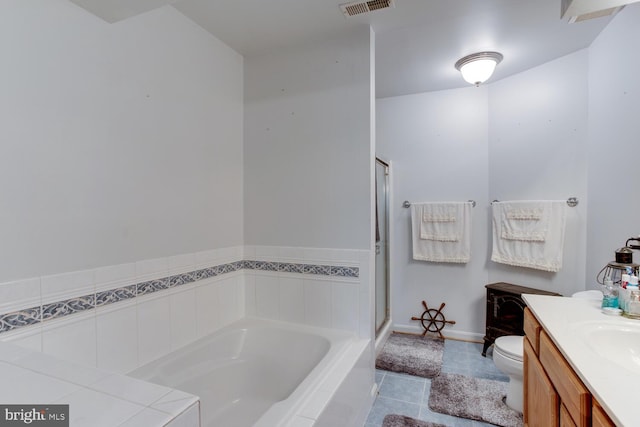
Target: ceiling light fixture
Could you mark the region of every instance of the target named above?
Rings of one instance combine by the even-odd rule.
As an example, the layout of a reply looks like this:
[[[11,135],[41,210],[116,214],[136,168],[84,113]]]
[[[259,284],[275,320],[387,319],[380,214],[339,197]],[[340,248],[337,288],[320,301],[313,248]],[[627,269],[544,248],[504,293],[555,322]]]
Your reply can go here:
[[[498,63],[502,62],[503,55],[497,52],[486,51],[468,55],[458,60],[455,64],[455,68],[460,71],[464,80],[477,86],[489,79],[493,73]]]

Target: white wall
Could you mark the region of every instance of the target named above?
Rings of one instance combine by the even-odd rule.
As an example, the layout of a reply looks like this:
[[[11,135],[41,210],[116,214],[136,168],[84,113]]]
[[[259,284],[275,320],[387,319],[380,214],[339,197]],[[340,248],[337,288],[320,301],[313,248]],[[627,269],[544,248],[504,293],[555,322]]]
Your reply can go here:
[[[640,133],[640,84],[637,71],[640,67],[640,57],[638,53],[640,46],[640,4],[627,5],[603,31],[589,49],[589,138],[588,203],[587,263],[586,274],[591,288],[595,288],[595,278],[599,270],[614,259],[614,251],[623,246],[627,238],[640,234],[638,183],[638,163],[640,159],[640,144],[638,138]],[[633,258],[636,263],[640,262],[640,255],[636,251]]]
[[[391,161],[393,203],[390,214],[391,242],[391,255],[392,315],[395,329],[421,331],[420,323],[410,320],[412,316],[419,316],[424,311],[420,301],[425,300],[430,308],[438,308],[443,301],[447,304],[443,311],[446,318],[458,322],[453,326],[446,326],[446,332],[477,332],[484,323],[484,313],[480,308],[484,295],[484,286],[487,282],[487,268],[486,225],[488,221],[487,152],[488,125],[487,114],[487,87],[462,89],[379,99],[377,105],[377,155]],[[467,264],[430,263],[412,260],[410,211],[400,206],[405,199],[411,202],[436,201],[465,201],[471,199],[479,203],[473,210],[471,261]]]
[[[371,154],[370,105],[371,101],[370,30],[365,26],[350,34],[296,48],[283,49],[247,59],[245,63],[245,186],[245,244],[252,245],[354,249],[371,249]]]
[[[243,58],[172,8],[166,7],[114,24],[108,24],[66,0],[6,0],[0,6],[0,48],[3,53],[0,95],[0,191],[3,207],[0,211],[0,281],[67,272],[242,244],[242,170]]]
[[[247,313],[261,316],[353,331],[365,338],[373,336],[371,291],[372,199],[371,195],[373,158],[371,106],[375,99],[372,90],[373,33],[365,26],[347,34],[337,35],[332,39],[251,57],[245,61],[245,132],[244,149],[245,245],[251,259],[326,265],[350,265],[360,269],[357,278],[311,278],[293,274],[255,271],[246,273]]]
[[[485,332],[485,284],[502,281],[568,294],[585,288],[586,178],[587,92],[587,51],[581,51],[486,86],[389,98],[378,100],[377,154],[391,160],[393,180],[392,235],[392,313],[395,329],[419,330],[419,323],[409,319],[422,313],[421,300],[426,300],[429,307],[438,308],[441,302],[447,303],[443,314],[457,324],[445,328],[445,335],[478,338]],[[579,197],[581,204],[576,208],[568,208],[563,269],[555,274],[531,269],[511,267],[490,261],[492,236],[490,200],[565,199],[570,196]],[[471,263],[464,265],[413,261],[411,251],[409,210],[401,207],[402,201],[463,201],[474,199]]]
[[[488,261],[489,282],[507,282],[556,292],[566,295],[585,288],[587,186],[587,124],[588,88],[587,81],[588,51],[582,50],[489,85],[489,176],[489,200],[539,200],[544,199],[565,200],[573,195],[579,199],[578,207],[567,208],[563,268],[557,273],[515,267]],[[490,228],[487,224],[487,244],[491,245]]]

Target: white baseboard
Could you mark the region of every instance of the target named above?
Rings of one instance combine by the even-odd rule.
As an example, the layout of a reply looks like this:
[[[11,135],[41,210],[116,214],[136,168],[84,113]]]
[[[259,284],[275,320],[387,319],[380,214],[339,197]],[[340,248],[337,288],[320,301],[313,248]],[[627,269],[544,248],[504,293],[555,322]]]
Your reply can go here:
[[[378,356],[384,344],[388,338],[392,331],[391,324],[391,322],[388,322],[383,328],[378,335],[375,340],[375,349],[374,347],[376,357]]]
[[[442,335],[446,338],[466,341],[479,342],[483,342],[484,335],[480,333],[477,333],[462,331],[445,330],[442,331]],[[390,329],[394,331],[401,332],[417,334],[422,334],[424,330],[421,326],[416,325],[400,324],[394,324]],[[377,346],[377,340],[376,342],[376,348]]]

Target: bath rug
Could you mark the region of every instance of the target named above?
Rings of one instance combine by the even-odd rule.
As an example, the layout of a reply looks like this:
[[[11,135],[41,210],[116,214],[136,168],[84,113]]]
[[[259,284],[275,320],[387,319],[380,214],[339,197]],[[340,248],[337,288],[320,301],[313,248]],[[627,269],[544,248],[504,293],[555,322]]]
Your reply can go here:
[[[383,420],[382,427],[448,427],[442,424],[438,424],[419,420],[406,416],[393,414],[390,414],[385,416]]]
[[[397,333],[393,332],[389,337],[376,360],[376,368],[389,371],[403,373],[429,378],[433,378],[440,374],[441,370],[444,347],[444,340],[438,337],[432,337],[417,335]]]
[[[519,427],[523,425],[522,415],[508,407],[503,401],[507,391],[508,383],[500,381],[469,377],[457,374],[441,374],[440,376],[432,380],[428,405],[431,410],[436,412],[485,422],[504,427]]]

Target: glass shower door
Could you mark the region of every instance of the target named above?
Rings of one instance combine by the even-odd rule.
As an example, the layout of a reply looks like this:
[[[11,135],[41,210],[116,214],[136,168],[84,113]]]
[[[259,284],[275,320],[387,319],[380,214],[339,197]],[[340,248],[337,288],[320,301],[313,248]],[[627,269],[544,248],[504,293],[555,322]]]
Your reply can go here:
[[[388,181],[389,171],[389,165],[376,157],[375,180],[376,178],[376,197],[375,252],[375,329],[377,335],[384,325],[389,319],[389,285],[388,262],[389,257],[388,232],[388,197],[389,185]]]

